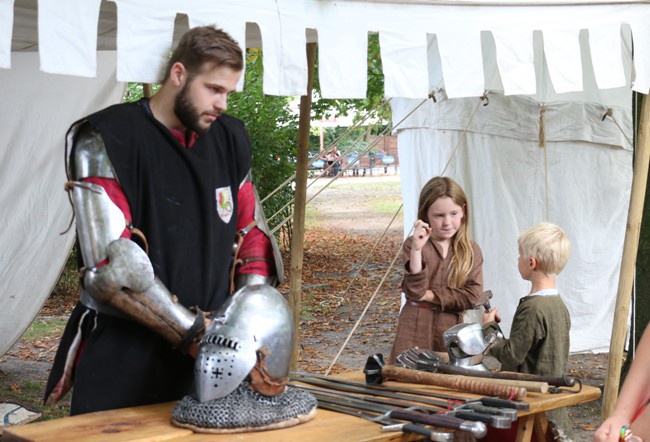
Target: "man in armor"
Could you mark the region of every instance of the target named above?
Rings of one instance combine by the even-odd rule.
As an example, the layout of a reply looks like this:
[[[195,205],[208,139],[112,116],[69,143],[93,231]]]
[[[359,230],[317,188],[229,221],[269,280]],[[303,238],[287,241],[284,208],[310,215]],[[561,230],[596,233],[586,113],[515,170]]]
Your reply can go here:
[[[282,264],[275,240],[269,233],[250,177],[251,143],[242,122],[223,113],[226,109],[228,94],[234,91],[244,68],[241,47],[226,33],[211,26],[193,28],[182,37],[167,66],[160,90],[150,99],[112,106],[73,123],[66,138],[68,185],[76,217],[78,245],[81,255],[81,299],[72,312],[58,350],[45,393],[46,403],[56,403],[72,388],[71,415],[176,400],[190,393],[195,380],[195,357],[199,351],[199,339],[204,338],[197,365],[197,376],[202,377],[199,363],[210,365],[209,356],[215,345],[231,345],[231,350],[246,349],[262,382],[253,390],[272,396],[284,392],[293,336],[290,315],[279,292],[272,287],[282,279]],[[266,347],[239,345],[228,329],[228,313],[211,320],[209,313],[220,309],[234,290],[239,294],[236,299],[261,297],[276,308],[264,314],[281,316],[281,321],[268,322],[266,330],[247,330],[259,344],[260,335],[274,336]],[[203,392],[208,382],[197,379],[199,401],[216,400],[231,393],[237,385]],[[247,361],[237,374],[235,385],[248,375],[253,367]],[[236,304],[234,295],[228,302]]]

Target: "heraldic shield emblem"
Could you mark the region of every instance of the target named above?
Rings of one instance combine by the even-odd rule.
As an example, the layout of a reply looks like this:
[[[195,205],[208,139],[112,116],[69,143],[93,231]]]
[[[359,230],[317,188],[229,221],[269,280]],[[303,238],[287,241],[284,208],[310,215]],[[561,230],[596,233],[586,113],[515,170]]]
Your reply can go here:
[[[234,207],[232,193],[230,187],[223,187],[221,188],[217,188],[215,191],[217,211],[219,216],[226,224],[230,222],[233,213]]]

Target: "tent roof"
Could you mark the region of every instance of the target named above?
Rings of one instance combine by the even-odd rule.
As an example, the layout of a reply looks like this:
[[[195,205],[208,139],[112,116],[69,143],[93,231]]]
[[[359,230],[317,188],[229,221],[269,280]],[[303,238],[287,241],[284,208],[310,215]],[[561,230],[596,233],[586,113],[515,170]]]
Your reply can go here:
[[[96,75],[96,50],[118,50],[117,80],[122,81],[156,82],[175,37],[188,26],[216,23],[248,46],[261,46],[264,50],[265,93],[280,95],[302,95],[306,91],[307,65],[304,47],[308,39],[317,39],[319,45],[321,89],[325,97],[358,98],[366,95],[367,37],[369,32],[379,32],[387,96],[425,99],[431,88],[431,65],[440,66],[447,97],[480,96],[485,89],[485,72],[490,68],[484,55],[487,44],[496,48],[495,66],[506,94],[535,94],[535,65],[544,59],[556,92],[580,91],[584,87],[580,59],[588,52],[600,90],[626,85],[623,59],[625,35],[632,35],[635,51],[632,89],[646,94],[650,87],[650,3],[646,1],[564,1],[532,0],[523,2],[458,0],[454,1],[320,0],[250,0],[243,2],[220,0],[116,0],[112,1],[92,0],[0,0],[0,68],[11,68],[11,51],[39,50],[41,71],[51,73],[91,77]],[[580,46],[580,33],[588,33],[588,47]],[[541,41],[542,52],[535,50],[535,40]]]

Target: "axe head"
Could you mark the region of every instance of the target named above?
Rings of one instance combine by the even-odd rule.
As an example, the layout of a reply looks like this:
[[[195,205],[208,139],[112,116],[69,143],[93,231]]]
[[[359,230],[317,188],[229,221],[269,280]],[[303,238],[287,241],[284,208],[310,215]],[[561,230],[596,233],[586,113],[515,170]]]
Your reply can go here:
[[[432,372],[436,372],[439,366],[444,364],[442,357],[437,353],[430,350],[421,350],[417,347],[408,349],[401,353],[395,358],[401,367],[405,368]]]
[[[404,368],[415,369],[416,364],[419,357],[420,351],[418,347],[414,347],[406,350],[399,354],[396,358],[397,365]]]
[[[371,385],[377,385],[382,384],[382,369],[385,364],[382,353],[378,353],[368,357],[364,370],[366,382],[366,384]]]
[[[416,369],[431,372],[436,372],[440,366],[444,364],[442,357],[432,351],[426,350],[419,353],[418,358],[416,362]]]

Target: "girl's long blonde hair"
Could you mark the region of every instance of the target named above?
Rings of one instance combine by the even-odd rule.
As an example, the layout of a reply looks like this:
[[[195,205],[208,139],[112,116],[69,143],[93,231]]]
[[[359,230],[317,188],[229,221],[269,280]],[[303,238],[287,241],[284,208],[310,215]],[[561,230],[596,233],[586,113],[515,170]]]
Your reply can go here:
[[[472,246],[469,237],[469,229],[470,213],[466,196],[460,185],[450,178],[437,176],[431,179],[423,186],[420,194],[418,208],[418,219],[428,222],[427,213],[429,208],[439,197],[449,197],[457,205],[463,208],[464,214],[461,225],[456,233],[451,239],[451,250],[453,255],[449,265],[447,280],[448,287],[459,288],[464,285],[472,268],[474,259]]]

